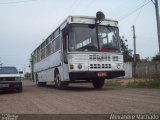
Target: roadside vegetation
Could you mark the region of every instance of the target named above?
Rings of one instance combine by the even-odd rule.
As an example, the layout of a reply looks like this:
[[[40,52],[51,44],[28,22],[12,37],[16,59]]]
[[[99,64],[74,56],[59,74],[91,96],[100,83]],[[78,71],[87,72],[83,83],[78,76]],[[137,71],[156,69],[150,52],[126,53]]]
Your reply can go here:
[[[107,86],[122,87],[135,88],[160,88],[160,81],[152,79],[120,79],[118,80],[111,80],[107,81],[107,85],[106,83]]]

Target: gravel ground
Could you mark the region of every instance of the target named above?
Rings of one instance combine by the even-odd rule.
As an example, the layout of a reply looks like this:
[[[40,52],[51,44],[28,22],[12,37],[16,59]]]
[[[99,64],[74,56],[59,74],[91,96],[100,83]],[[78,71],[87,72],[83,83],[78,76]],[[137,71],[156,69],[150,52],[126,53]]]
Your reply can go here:
[[[76,84],[72,84],[65,90],[57,90],[54,86],[38,87],[31,81],[24,80],[23,83],[23,93],[18,93],[14,91],[0,91],[0,113],[12,113],[19,114],[23,113],[28,114],[59,114],[57,113],[66,114],[79,114],[88,113],[93,114],[114,113],[160,113],[160,89],[142,89],[120,88],[114,88],[105,86],[102,90],[94,90],[91,83]]]

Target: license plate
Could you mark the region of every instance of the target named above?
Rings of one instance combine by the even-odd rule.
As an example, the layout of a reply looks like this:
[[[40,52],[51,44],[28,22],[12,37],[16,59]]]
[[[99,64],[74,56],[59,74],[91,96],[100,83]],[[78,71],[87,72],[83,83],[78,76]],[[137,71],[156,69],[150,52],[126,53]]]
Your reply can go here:
[[[0,84],[0,87],[3,88],[5,87],[9,87],[9,84]]]
[[[97,75],[99,77],[103,77],[107,76],[107,72],[98,72]]]

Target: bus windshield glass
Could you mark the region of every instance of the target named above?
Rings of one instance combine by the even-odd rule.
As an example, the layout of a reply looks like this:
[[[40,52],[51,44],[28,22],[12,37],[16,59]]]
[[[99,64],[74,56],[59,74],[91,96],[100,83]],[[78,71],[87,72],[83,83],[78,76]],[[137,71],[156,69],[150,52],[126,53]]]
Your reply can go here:
[[[94,26],[78,24],[73,24],[72,26],[71,24],[71,29],[69,33],[69,51],[79,51],[92,52],[94,51],[99,52],[97,51],[104,52],[120,52],[119,35],[118,29],[117,27],[103,26]]]

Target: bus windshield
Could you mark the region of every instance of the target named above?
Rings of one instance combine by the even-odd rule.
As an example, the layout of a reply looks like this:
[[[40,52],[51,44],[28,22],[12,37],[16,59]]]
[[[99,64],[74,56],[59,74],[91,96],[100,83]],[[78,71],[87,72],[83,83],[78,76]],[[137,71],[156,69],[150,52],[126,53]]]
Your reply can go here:
[[[71,24],[71,29],[69,33],[69,51],[80,51],[91,52],[95,51],[106,52],[120,52],[119,36],[118,29],[117,27],[103,26],[94,26],[96,27],[89,25],[77,24],[73,24],[72,26]]]

